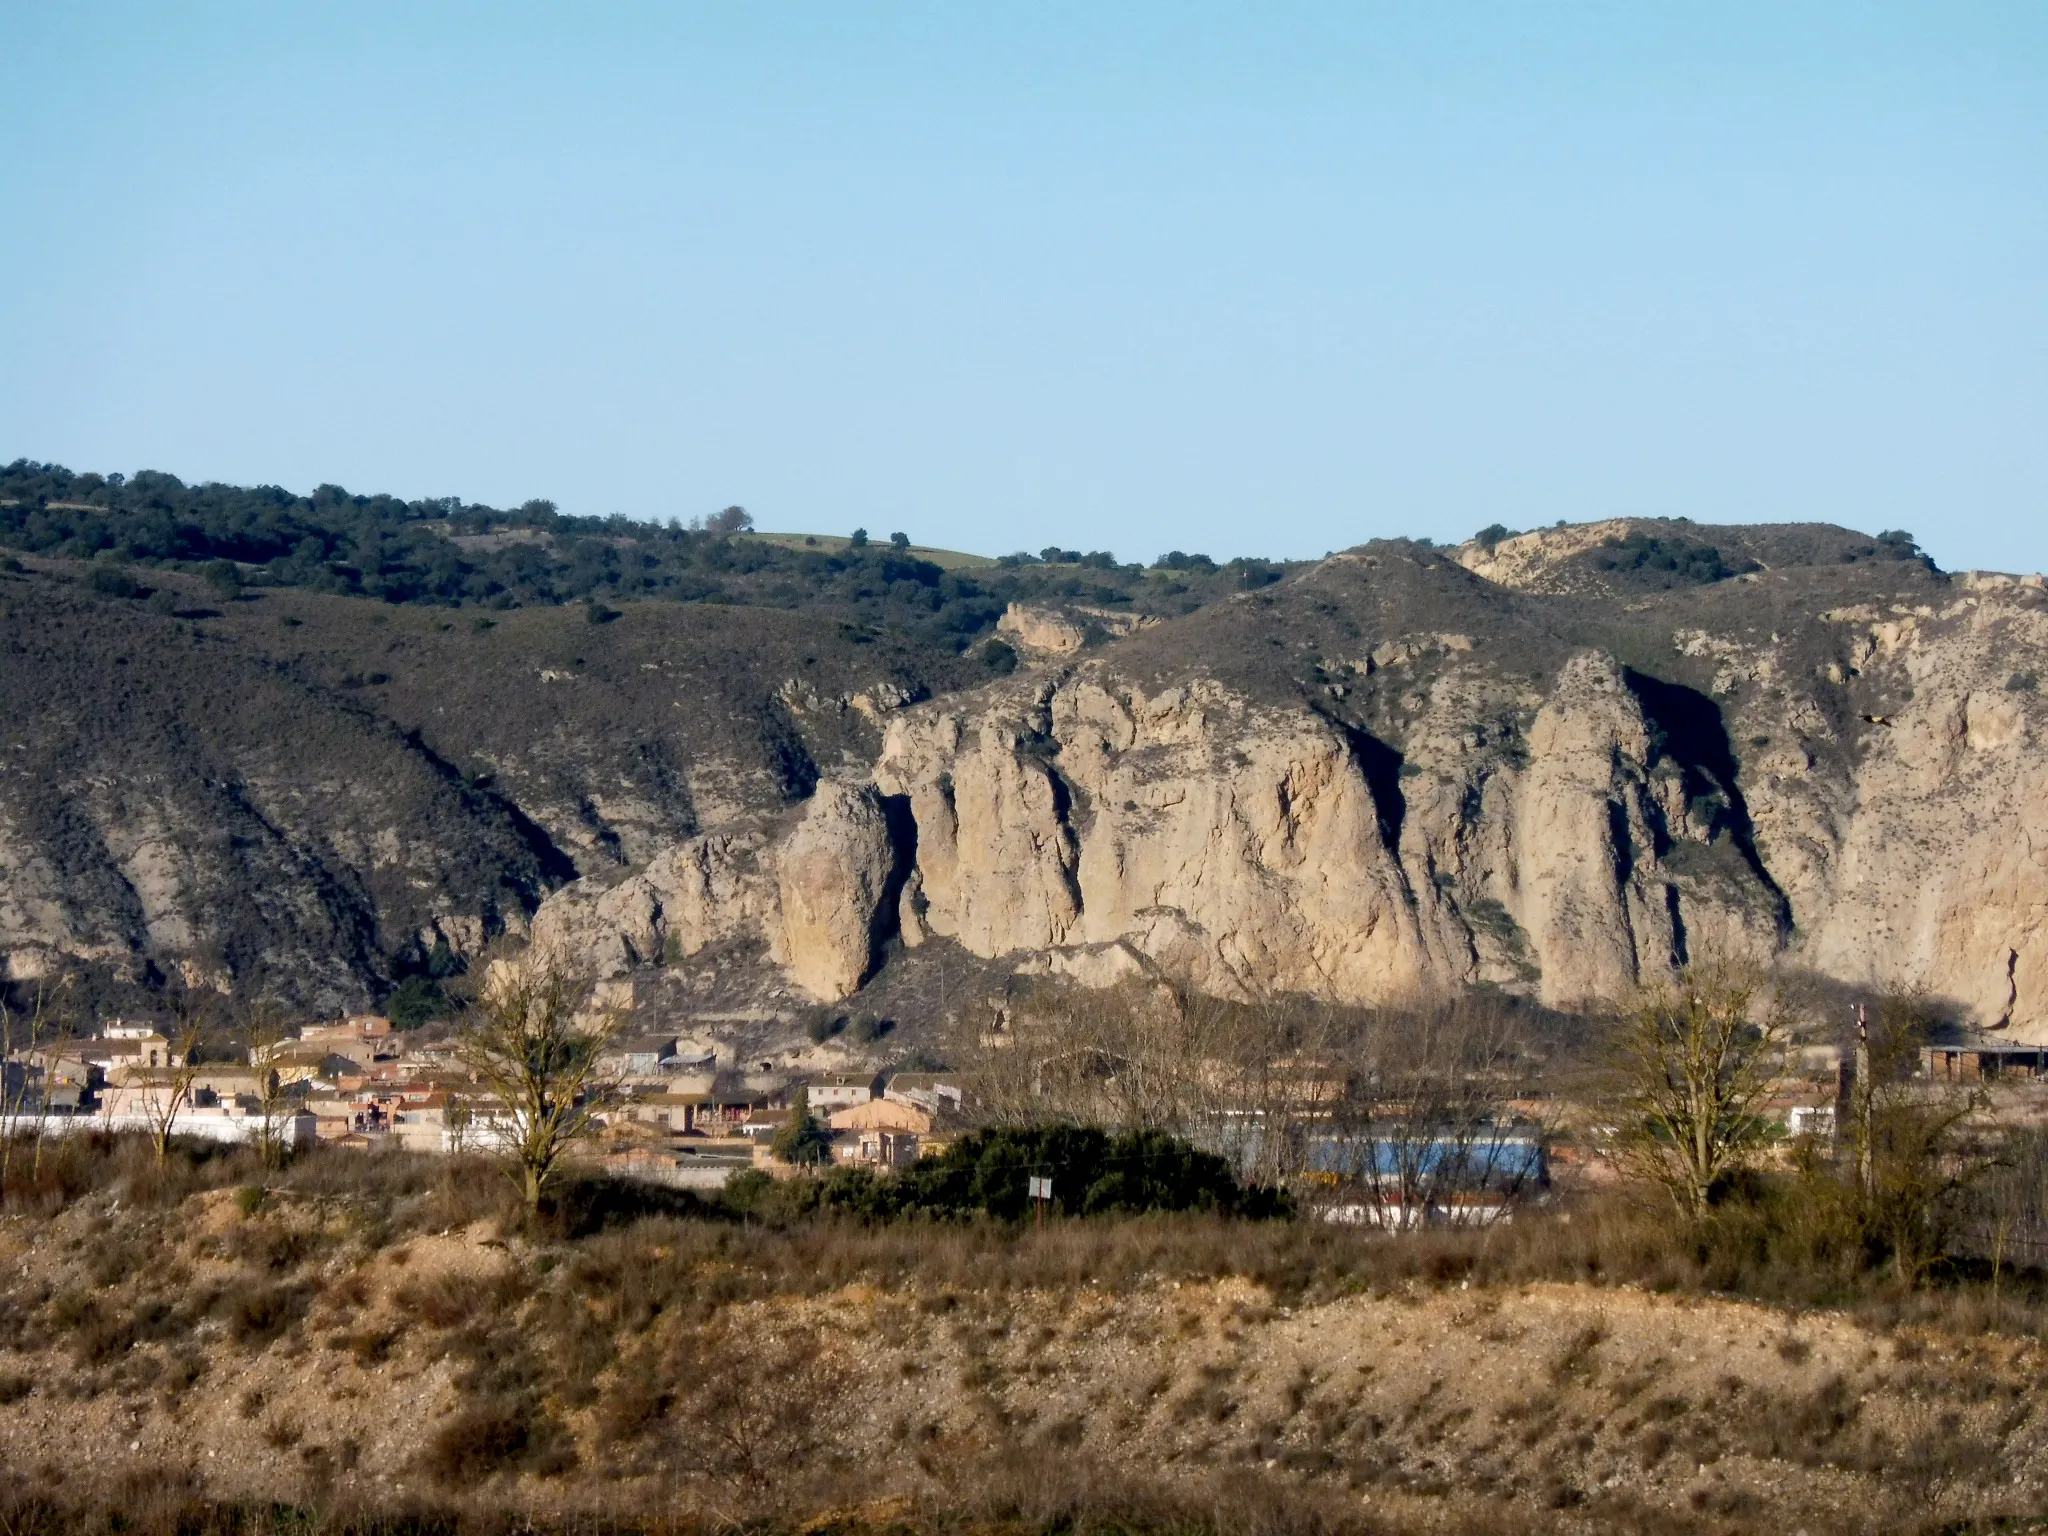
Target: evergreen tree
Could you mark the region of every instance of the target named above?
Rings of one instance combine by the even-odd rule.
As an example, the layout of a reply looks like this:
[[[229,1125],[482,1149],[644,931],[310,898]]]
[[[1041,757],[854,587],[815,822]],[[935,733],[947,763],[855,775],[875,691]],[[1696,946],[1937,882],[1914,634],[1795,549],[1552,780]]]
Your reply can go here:
[[[814,1117],[809,1107],[807,1091],[799,1089],[790,1107],[790,1120],[775,1134],[770,1149],[778,1159],[792,1164],[814,1166],[829,1160],[831,1139],[829,1131]]]

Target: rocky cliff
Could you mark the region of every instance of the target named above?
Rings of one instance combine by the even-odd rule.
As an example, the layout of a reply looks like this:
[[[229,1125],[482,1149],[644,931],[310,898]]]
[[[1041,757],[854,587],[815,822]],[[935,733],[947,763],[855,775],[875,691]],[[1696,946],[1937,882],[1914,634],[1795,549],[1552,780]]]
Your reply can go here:
[[[645,976],[698,959],[769,1012],[852,997],[934,938],[998,967],[1053,970],[1093,983],[1161,971],[1227,996],[1286,991],[1370,1004],[1492,984],[1565,1009],[1607,1001],[1709,949],[1805,968],[1850,984],[1923,987],[1964,1020],[2048,1040],[2048,770],[2036,745],[2048,659],[2048,596],[2038,578],[1940,574],[1900,542],[1821,527],[1710,529],[1675,523],[1618,523],[1510,536],[1448,552],[1395,540],[1336,555],[1284,581],[1158,624],[1033,609],[1007,625],[1028,663],[1008,676],[904,656],[881,668],[866,637],[810,635],[794,617],[702,612],[672,636],[635,615],[612,631],[554,635],[562,665],[492,673],[503,641],[394,635],[386,689],[419,724],[393,734],[388,767],[303,782],[246,766],[290,757],[272,731],[237,749],[235,794],[342,890],[366,862],[412,929],[509,926],[609,977]],[[189,808],[177,836],[134,776],[86,777],[40,824],[87,815],[135,915],[100,925],[123,954],[199,955],[210,916],[194,898]],[[19,974],[37,955],[85,953],[77,878],[19,816],[0,817],[0,939]],[[331,804],[395,793],[444,797],[457,844],[419,840],[350,864]],[[318,673],[304,657],[250,670],[270,687]],[[312,694],[344,723],[354,698],[329,685]]]
[[[815,804],[793,831],[750,842],[725,920],[754,922],[790,976],[816,998],[845,998],[884,956],[883,941],[941,936],[973,953],[1102,982],[1157,970],[1231,996],[1284,990],[1373,1004],[1491,983],[1566,1008],[1606,1002],[1708,949],[1809,968],[1851,984],[1923,987],[1969,1021],[2048,1039],[2048,768],[2031,744],[2042,718],[2035,678],[2048,656],[2048,597],[2037,578],[1945,577],[1918,562],[1792,562],[1630,599],[1543,571],[1541,534],[1512,555],[1391,545],[1341,555],[1270,591],[896,714],[875,758]],[[626,953],[600,921],[560,930],[582,952],[618,963]],[[687,951],[709,930],[682,906],[672,928]],[[1612,547],[1568,529],[1558,560]],[[581,900],[572,889],[542,905],[543,928]],[[650,890],[668,877],[659,860],[640,879]]]

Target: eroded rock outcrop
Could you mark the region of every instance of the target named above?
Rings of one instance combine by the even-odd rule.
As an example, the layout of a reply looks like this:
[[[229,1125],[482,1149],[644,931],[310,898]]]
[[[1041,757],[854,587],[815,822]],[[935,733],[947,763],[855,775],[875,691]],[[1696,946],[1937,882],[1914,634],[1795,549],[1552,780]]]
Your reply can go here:
[[[690,838],[659,855],[638,872],[610,881],[588,878],[572,882],[542,902],[531,923],[531,942],[593,975],[604,978],[669,957],[686,958],[717,942],[756,934],[777,913],[769,836],[759,828],[747,827]]]
[[[1670,909],[1645,855],[1654,845],[1646,787],[1651,742],[1640,707],[1625,686],[1618,666],[1606,655],[1590,654],[1573,659],[1534,721],[1529,738],[1530,765],[1519,786],[1511,835],[1518,855],[1514,907],[1539,959],[1543,1000],[1561,1007],[1616,997],[1640,979],[1646,960],[1651,970],[1669,966],[1675,956]]]
[[[2048,594],[2017,583],[1957,582],[1946,606],[1866,603],[1802,617],[1798,635],[1703,621],[1671,632],[1686,684],[1631,670],[1600,646],[1578,646],[1534,667],[1461,630],[1361,634],[1307,668],[1294,698],[1226,684],[1193,664],[1140,671],[1110,652],[892,713],[869,782],[824,783],[798,819],[696,838],[602,890],[581,882],[544,903],[534,931],[614,970],[735,935],[760,939],[803,993],[836,1001],[862,984],[891,930],[908,946],[938,935],[980,956],[1101,985],[1161,973],[1227,996],[1298,992],[1350,1003],[1387,1003],[1490,982],[1568,1009],[1616,1001],[1690,957],[1710,952],[1807,967],[1858,985],[1921,987],[1969,1022],[2048,1040],[2048,769],[2035,658],[2048,659]],[[1378,689],[1378,716],[1343,713],[1367,689]]]
[[[997,635],[1030,656],[1063,657],[1081,650],[1093,639],[1122,637],[1156,625],[1160,620],[1146,615],[1083,605],[1055,607],[1012,603],[997,622]]]
[[[877,924],[896,859],[883,809],[873,788],[821,783],[801,821],[779,851],[777,885],[781,911],[776,954],[791,980],[823,1001],[835,1001],[854,992],[868,973],[873,958]]]
[[[1617,999],[1683,955],[1688,928],[1775,949],[1767,883],[1735,879],[1732,893],[1666,866],[1658,851],[1688,836],[1684,794],[1618,664],[1597,651],[1574,658],[1536,714],[1522,753],[1504,756],[1468,729],[1430,760],[1431,793],[1411,795],[1391,749],[1310,711],[1259,705],[1212,682],[1145,691],[1103,664],[989,688],[970,702],[908,711],[891,723],[871,787],[826,783],[783,839],[695,839],[639,874],[601,890],[572,887],[543,904],[535,937],[577,949],[596,970],[614,972],[672,945],[685,954],[751,923],[798,987],[825,1001],[848,996],[868,973],[880,927],[897,922],[908,944],[936,933],[983,957],[1046,954],[1059,974],[1123,976],[1138,962],[1227,996],[1296,992],[1357,1004],[1404,1001],[1487,979],[1534,987],[1560,1007]],[[880,796],[907,807],[908,832],[892,836]],[[915,863],[900,894],[889,883],[914,837]],[[1473,700],[1450,683],[1439,689],[1444,709],[1467,710]]]
[[[1214,990],[1242,994],[1273,989],[1375,999],[1422,991],[1434,982],[1401,870],[1386,846],[1372,792],[1340,731],[1310,715],[1257,708],[1215,687],[1172,688],[1153,696],[1094,668],[1031,688],[1001,691],[973,718],[942,712],[898,723],[886,740],[876,778],[886,792],[907,795],[915,817],[927,925],[981,955],[1121,942]]]
[[[1843,823],[1826,882],[1818,888],[1805,952],[1817,968],[1860,982],[1919,987],[1958,1004],[1977,1023],[2011,1028],[2016,1037],[2048,1041],[2048,762],[2039,749],[2040,707],[2032,659],[2048,656],[2048,612],[2024,590],[1963,597],[1943,611],[1877,619],[1854,648],[1863,666],[1894,669],[1912,693],[1898,713],[1861,721],[1862,757],[1854,782],[1855,813]]]

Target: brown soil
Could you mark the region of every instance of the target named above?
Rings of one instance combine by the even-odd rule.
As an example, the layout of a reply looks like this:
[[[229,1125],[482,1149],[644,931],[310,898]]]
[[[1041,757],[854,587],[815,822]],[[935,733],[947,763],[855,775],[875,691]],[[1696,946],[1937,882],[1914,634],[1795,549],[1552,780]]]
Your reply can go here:
[[[788,1517],[857,1505],[886,1525],[908,1511],[984,1507],[1028,1517],[1033,1493],[1055,1501],[1140,1485],[1202,1499],[1226,1484],[1238,1490],[1226,1529],[1267,1508],[1271,1525],[1448,1530],[1921,1530],[2038,1510],[2048,1487],[2039,1344],[1875,1329],[1844,1317],[1566,1284],[1449,1288],[1283,1299],[1250,1279],[1150,1276],[987,1290],[944,1280],[819,1290],[813,1276],[744,1276],[749,1250],[691,1223],[651,1221],[576,1244],[502,1234],[491,1221],[391,1240],[349,1199],[212,1190],[153,1213],[96,1195],[49,1219],[13,1217],[0,1226],[9,1325],[0,1342],[0,1466],[28,1478],[177,1478],[213,1497],[375,1507],[450,1498],[546,1516]],[[1086,1228],[1045,1236],[1086,1269]]]

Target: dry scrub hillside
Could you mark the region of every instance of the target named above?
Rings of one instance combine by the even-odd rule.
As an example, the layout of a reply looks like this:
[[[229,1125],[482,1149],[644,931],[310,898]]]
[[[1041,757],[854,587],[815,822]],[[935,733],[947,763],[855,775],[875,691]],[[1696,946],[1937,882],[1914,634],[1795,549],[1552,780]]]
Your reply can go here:
[[[503,1212],[499,1175],[482,1167],[317,1154],[270,1176],[231,1159],[159,1170],[134,1148],[76,1156],[15,1197],[0,1232],[0,1501],[11,1530],[49,1529],[139,1501],[132,1529],[204,1522],[194,1510],[289,1506],[293,1521],[533,1516],[546,1525],[794,1527],[836,1510],[811,1528],[1583,1531],[1967,1529],[2041,1508],[2048,1482],[2040,1344],[2011,1337],[1750,1304],[1537,1275],[1635,1273],[1625,1224],[1590,1208],[1548,1233],[1398,1242],[1298,1223],[1139,1220],[1031,1229],[750,1225],[681,1207],[655,1214],[623,1186],[584,1186],[547,1231],[518,1229]]]

